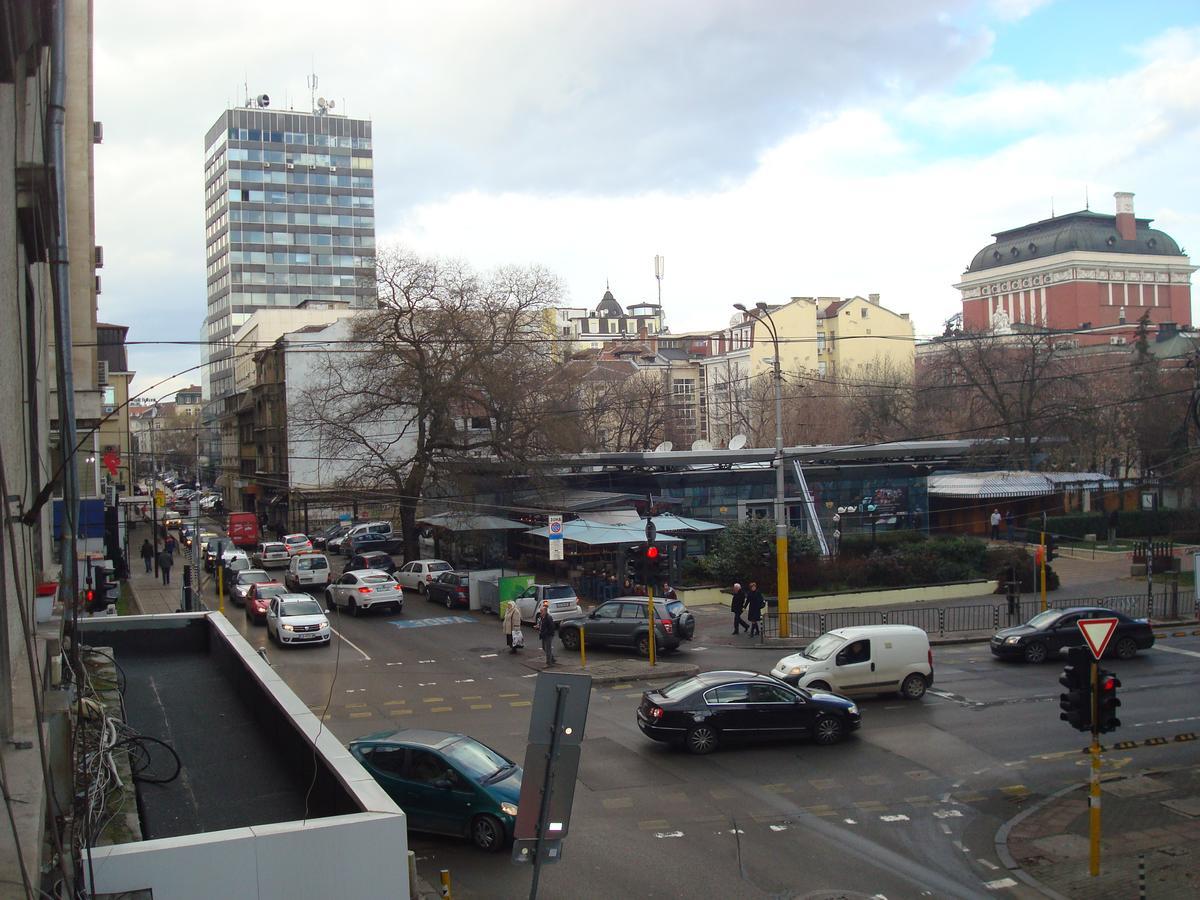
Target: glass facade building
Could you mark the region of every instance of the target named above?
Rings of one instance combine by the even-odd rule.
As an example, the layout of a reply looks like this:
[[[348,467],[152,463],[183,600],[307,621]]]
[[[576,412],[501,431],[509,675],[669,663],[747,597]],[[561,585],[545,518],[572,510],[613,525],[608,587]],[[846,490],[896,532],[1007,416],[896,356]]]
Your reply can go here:
[[[234,392],[232,336],[256,309],[293,308],[308,300],[349,302],[353,308],[375,305],[374,269],[375,231],[372,136],[371,121],[329,114],[247,107],[225,110],[208,131],[205,141],[205,198],[207,310],[204,326],[204,390],[206,403],[219,400]]]

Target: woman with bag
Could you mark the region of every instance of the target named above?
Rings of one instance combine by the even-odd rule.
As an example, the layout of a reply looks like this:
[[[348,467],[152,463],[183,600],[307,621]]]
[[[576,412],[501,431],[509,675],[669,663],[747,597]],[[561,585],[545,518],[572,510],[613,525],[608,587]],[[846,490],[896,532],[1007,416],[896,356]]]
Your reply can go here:
[[[521,618],[518,604],[514,601],[509,601],[502,619],[502,624],[506,639],[506,642],[510,649],[510,653],[515,653],[523,647],[523,635],[521,627]]]

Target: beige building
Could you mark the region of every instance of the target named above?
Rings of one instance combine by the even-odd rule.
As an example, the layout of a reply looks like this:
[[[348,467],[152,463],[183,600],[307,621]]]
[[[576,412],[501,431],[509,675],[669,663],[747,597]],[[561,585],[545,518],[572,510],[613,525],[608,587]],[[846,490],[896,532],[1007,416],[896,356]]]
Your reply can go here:
[[[631,339],[640,335],[655,335],[662,331],[664,323],[661,307],[655,303],[637,302],[624,309],[608,288],[594,310],[583,307],[560,307],[547,311],[548,326],[552,334],[562,342],[564,354],[582,350],[601,350],[608,342]]]
[[[125,343],[128,326],[97,323],[97,345],[102,419],[99,432],[99,446],[102,482],[120,485],[123,493],[132,494],[135,459],[131,425],[131,413],[129,405],[130,385],[135,373],[129,369]],[[110,453],[116,453],[118,461],[117,476],[110,475],[104,458]]]
[[[858,296],[845,299],[819,298],[816,325],[817,374],[823,377],[853,379],[885,367],[901,375],[912,377],[915,349],[915,337],[913,325],[907,313],[896,313],[881,306],[879,294],[869,294],[867,298]]]

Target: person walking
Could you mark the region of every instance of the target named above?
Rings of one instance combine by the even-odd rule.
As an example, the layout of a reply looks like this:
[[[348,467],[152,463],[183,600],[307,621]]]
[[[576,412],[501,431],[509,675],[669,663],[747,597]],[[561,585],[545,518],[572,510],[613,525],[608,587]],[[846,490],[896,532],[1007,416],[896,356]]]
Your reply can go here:
[[[516,653],[523,644],[523,637],[521,633],[521,618],[519,606],[515,601],[509,601],[504,615],[502,619],[502,624],[507,644],[510,649],[510,653]]]
[[[742,614],[746,604],[747,596],[740,583],[733,583],[733,598],[730,607],[734,617],[734,629],[732,633],[736,636],[739,632],[739,628],[743,628],[749,631],[749,623],[742,618]]]
[[[168,534],[164,540],[164,549],[169,556],[173,559],[175,553],[178,545],[176,538],[172,535]]]
[[[549,600],[543,600],[535,623],[540,639],[545,657],[545,663],[547,667],[555,664],[555,659],[553,645],[553,640],[557,624],[550,615]]]
[[[749,589],[746,595],[746,603],[748,610],[748,617],[750,624],[749,635],[754,636],[761,635],[761,629],[762,611],[767,604],[756,582],[751,581],[749,585]]]
[[[152,571],[154,556],[154,551],[149,539],[145,539],[140,550],[140,554],[145,566],[145,571],[148,575]]]
[[[162,582],[165,586],[170,584],[170,575],[173,562],[173,555],[165,548],[159,553],[159,566],[162,577]]]
[[[999,529],[1002,517],[997,507],[990,516],[990,532],[991,540],[995,541],[999,540]]]

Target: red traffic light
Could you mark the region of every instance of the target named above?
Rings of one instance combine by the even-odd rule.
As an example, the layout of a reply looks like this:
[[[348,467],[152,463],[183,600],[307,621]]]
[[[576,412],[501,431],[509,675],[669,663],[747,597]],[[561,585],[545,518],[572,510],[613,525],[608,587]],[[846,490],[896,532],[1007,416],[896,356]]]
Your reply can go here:
[[[1117,686],[1117,680],[1115,676],[1109,674],[1100,680],[1100,689],[1103,691],[1113,691]]]
[[[650,546],[646,551],[646,557],[649,559],[655,559],[659,556],[659,552],[658,548],[654,546]]]
[[[90,604],[94,601],[95,595],[95,591],[91,589],[87,589],[85,592],[85,601]]]

